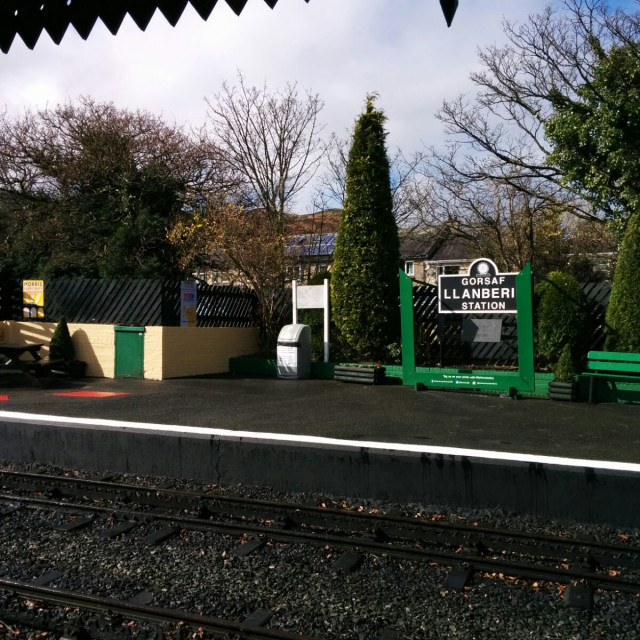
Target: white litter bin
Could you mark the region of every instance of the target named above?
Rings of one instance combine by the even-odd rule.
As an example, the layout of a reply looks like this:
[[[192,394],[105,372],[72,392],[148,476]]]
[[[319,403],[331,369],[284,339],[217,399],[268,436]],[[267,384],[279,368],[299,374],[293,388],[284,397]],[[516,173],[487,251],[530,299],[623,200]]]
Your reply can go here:
[[[304,379],[309,377],[311,366],[311,330],[308,325],[300,324],[291,324],[283,327],[278,337],[277,346],[277,372],[278,378],[293,379]]]

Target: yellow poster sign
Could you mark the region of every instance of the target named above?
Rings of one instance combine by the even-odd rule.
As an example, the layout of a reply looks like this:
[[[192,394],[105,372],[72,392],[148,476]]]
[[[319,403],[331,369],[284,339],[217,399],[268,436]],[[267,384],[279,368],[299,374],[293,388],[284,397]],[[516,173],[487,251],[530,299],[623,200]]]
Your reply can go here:
[[[44,318],[44,280],[23,280],[23,318]]]

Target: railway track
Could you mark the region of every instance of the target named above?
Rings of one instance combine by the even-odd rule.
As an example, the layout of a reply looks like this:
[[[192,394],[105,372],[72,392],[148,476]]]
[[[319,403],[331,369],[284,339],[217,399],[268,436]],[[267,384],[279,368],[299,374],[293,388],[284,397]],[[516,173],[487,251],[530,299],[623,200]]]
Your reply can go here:
[[[254,552],[268,540],[283,543],[299,543],[334,547],[347,553],[338,561],[336,571],[352,571],[370,554],[383,554],[414,561],[438,563],[452,568],[450,583],[462,589],[476,572],[573,585],[580,583],[584,589],[605,589],[635,594],[640,593],[640,549],[622,544],[606,544],[595,541],[461,524],[314,506],[274,502],[84,479],[0,471],[0,485],[22,493],[0,496],[6,509],[15,509],[18,504],[26,507],[69,510],[86,515],[70,518],[66,526],[69,530],[92,525],[98,516],[116,515],[118,523],[113,528],[113,535],[120,535],[134,530],[139,523],[157,522],[159,526],[154,534],[148,535],[148,544],[157,544],[185,529],[252,538],[242,553]],[[24,496],[27,492],[50,496],[46,498]],[[82,497],[82,502],[72,503],[68,500]]]
[[[85,612],[96,612],[102,617],[98,620],[108,619],[109,623],[97,621],[79,625],[47,624],[47,631],[69,634],[79,638],[102,640],[109,636],[115,638],[126,638],[127,620],[145,621],[171,626],[175,629],[185,627],[196,631],[198,635],[193,637],[203,637],[203,632],[208,632],[219,638],[228,638],[233,637],[243,640],[312,640],[299,634],[261,628],[257,623],[268,621],[271,611],[256,611],[251,619],[241,622],[232,621],[183,611],[150,606],[135,601],[101,597],[19,581],[0,579],[0,592],[6,593],[4,607],[0,607],[0,620],[4,618],[9,623],[43,624],[36,616],[22,616],[6,612],[6,598],[22,598],[33,605],[33,601],[50,606],[79,609]]]
[[[17,562],[0,554],[0,622],[58,632],[62,637],[106,640],[135,637],[150,640],[192,638],[362,638],[373,640],[433,637],[427,632],[415,635],[395,619],[393,628],[385,628],[383,615],[374,632],[341,633],[328,627],[325,599],[308,603],[317,618],[311,625],[294,606],[306,607],[304,599],[277,595],[287,579],[276,577],[283,562],[301,576],[300,582],[320,580],[332,590],[348,590],[346,612],[352,609],[353,585],[383,578],[380,567],[400,572],[399,583],[438,583],[436,590],[479,602],[488,591],[500,593],[501,583],[536,592],[539,584],[548,593],[559,594],[570,609],[598,610],[606,593],[607,608],[626,596],[629,608],[640,593],[640,550],[628,543],[616,544],[477,525],[373,512],[333,503],[297,504],[243,498],[211,492],[180,491],[158,487],[53,475],[0,471],[0,536],[25,535]],[[208,581],[210,574],[198,571],[200,562],[214,563],[219,574],[258,571],[252,578],[258,591],[265,580],[275,582],[275,589],[253,599],[250,588],[229,596],[203,585],[204,597],[198,595],[197,579],[190,595],[170,595],[174,556],[188,560],[190,571]],[[117,577],[92,576],[86,565],[92,548],[100,549],[100,555]],[[141,567],[154,565],[158,557],[168,564],[165,576],[157,568],[147,576]],[[74,555],[61,553],[60,548],[79,548],[81,559],[77,564]],[[227,577],[218,575],[217,589],[227,589]],[[67,619],[69,610],[79,612],[71,625]],[[233,604],[231,614],[215,599]],[[145,628],[147,635],[130,634]],[[188,546],[195,541],[197,554]],[[238,588],[232,579],[229,589]]]

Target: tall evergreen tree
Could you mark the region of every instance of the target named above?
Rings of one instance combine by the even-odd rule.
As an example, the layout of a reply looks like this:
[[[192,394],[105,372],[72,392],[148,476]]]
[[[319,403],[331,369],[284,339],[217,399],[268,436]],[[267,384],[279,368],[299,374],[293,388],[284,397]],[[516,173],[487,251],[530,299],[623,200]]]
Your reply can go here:
[[[399,294],[398,283],[399,243],[397,229],[392,210],[392,197],[390,183],[389,162],[386,149],[384,124],[386,120],[383,111],[375,108],[373,96],[368,96],[365,110],[356,122],[346,170],[346,196],[335,249],[331,283],[332,312],[344,358],[366,360],[384,360],[388,355],[388,347],[399,340]]]
[[[614,276],[610,300],[606,314],[606,326],[607,332],[606,349],[615,351],[628,352],[640,352],[640,212],[635,212],[629,220],[621,246]]]

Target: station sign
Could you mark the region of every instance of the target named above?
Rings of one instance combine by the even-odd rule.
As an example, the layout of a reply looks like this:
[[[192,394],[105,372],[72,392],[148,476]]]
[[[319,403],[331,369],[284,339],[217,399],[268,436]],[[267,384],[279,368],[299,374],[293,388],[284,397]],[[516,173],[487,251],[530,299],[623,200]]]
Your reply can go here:
[[[476,260],[470,265],[467,275],[449,275],[443,274],[438,277],[438,289],[439,313],[475,313],[490,314],[517,313],[516,300],[516,281],[517,273],[500,273],[495,263],[491,259],[482,258]]]

